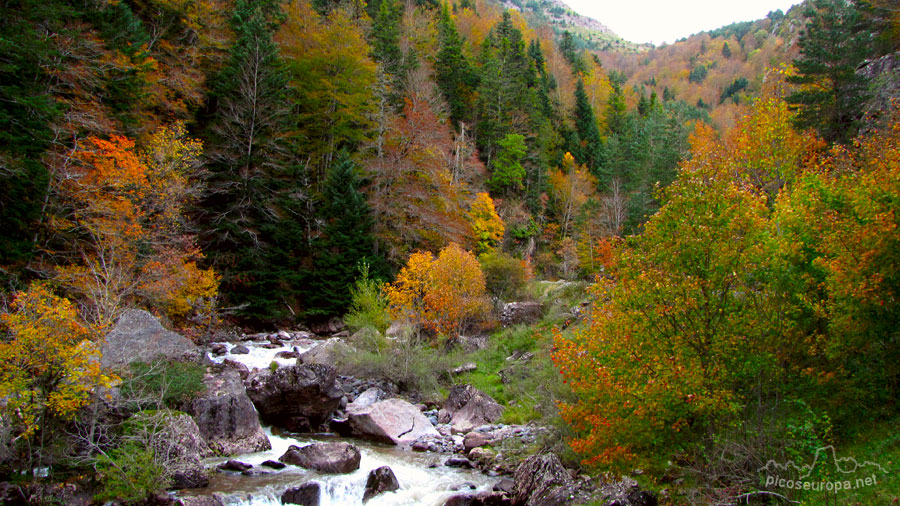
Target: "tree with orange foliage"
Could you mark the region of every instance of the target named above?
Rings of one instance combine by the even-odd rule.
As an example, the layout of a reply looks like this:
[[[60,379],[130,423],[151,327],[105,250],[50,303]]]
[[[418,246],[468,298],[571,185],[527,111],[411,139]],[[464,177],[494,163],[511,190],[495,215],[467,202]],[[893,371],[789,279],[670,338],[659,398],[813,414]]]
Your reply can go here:
[[[438,335],[454,337],[464,331],[468,326],[485,317],[489,310],[484,275],[475,256],[454,243],[441,250],[437,258],[428,252],[413,254],[394,282],[383,285],[383,291],[389,303],[391,314],[394,319],[405,319],[418,326],[427,328]]]
[[[498,245],[503,238],[505,226],[502,220],[497,213],[494,206],[494,202],[486,192],[479,192],[471,206],[469,213],[470,224],[474,233],[476,241],[476,251],[481,254],[489,251]]]

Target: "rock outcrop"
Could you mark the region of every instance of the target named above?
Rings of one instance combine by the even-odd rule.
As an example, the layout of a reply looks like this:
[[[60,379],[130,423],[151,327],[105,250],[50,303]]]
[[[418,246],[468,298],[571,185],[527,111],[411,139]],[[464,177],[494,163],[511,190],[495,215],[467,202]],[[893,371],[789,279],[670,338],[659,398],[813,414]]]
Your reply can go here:
[[[114,328],[106,335],[101,350],[101,366],[105,369],[121,369],[134,362],[153,362],[158,360],[171,361],[177,360],[196,361],[201,357],[200,349],[188,339],[175,332],[165,329],[156,317],[144,310],[132,309],[122,314]]]
[[[363,498],[363,503],[380,494],[387,492],[398,490],[400,486],[398,480],[390,467],[383,466],[371,471],[367,478]]]
[[[156,455],[165,456],[162,464],[167,474],[172,480],[172,487],[176,489],[206,487],[210,480],[200,458],[210,453],[198,427],[189,415],[173,411],[163,410],[153,412],[144,412],[136,415],[127,421],[125,426],[130,435],[152,447]]]
[[[499,419],[502,415],[504,408],[486,394],[469,385],[456,385],[451,390],[438,415],[439,423],[449,423],[455,433],[466,433],[479,426],[491,423]]]
[[[331,414],[339,407],[343,395],[338,385],[334,369],[328,366],[315,364],[311,365],[304,365],[283,366],[274,371],[267,369],[254,371],[244,382],[248,395],[257,409],[263,422],[297,432],[314,431],[329,419]]]
[[[534,455],[526,459],[517,469],[514,475],[515,487],[514,503],[518,505],[531,506],[560,506],[574,504],[587,499],[580,494],[577,486],[568,471],[562,465],[557,455],[550,453],[548,454]]]
[[[269,450],[271,445],[260,424],[258,414],[245,389],[239,372],[233,369],[220,367],[215,371],[206,375],[203,380],[205,391],[186,403],[182,409],[192,416],[209,447],[215,453],[221,455],[230,455]]]
[[[357,446],[344,442],[330,442],[328,443],[315,443],[303,447],[299,447],[294,445],[290,446],[286,453],[279,458],[281,462],[319,471],[324,473],[343,474],[349,473],[359,469],[361,454]]]
[[[335,364],[339,348],[345,345],[342,339],[338,338],[331,338],[317,345],[305,352],[299,355],[297,362],[299,364],[318,364],[330,366],[334,366]]]
[[[345,409],[347,413],[355,413],[360,411],[385,398],[387,394],[381,389],[377,387],[371,387],[363,392],[355,398],[352,402],[348,403]]]
[[[531,324],[540,320],[543,315],[543,310],[540,302],[513,302],[504,305],[500,312],[500,319],[502,326],[507,327],[522,324]]]
[[[360,436],[399,445],[404,444],[411,444],[417,439],[424,436],[439,436],[433,425],[414,405],[399,399],[389,399],[376,402],[364,408],[348,413],[349,420],[353,433]]]

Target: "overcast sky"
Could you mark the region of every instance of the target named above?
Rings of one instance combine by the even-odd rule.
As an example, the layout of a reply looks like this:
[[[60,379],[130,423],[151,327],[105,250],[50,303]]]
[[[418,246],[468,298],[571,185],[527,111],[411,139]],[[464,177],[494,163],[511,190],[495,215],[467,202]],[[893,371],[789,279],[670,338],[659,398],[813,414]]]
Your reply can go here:
[[[678,39],[696,33],[717,28],[734,22],[759,19],[765,17],[768,12],[780,9],[786,12],[793,5],[801,2],[798,0],[563,0],[575,11],[599,21],[627,40],[640,43],[651,42],[658,45],[664,42],[671,43]]]

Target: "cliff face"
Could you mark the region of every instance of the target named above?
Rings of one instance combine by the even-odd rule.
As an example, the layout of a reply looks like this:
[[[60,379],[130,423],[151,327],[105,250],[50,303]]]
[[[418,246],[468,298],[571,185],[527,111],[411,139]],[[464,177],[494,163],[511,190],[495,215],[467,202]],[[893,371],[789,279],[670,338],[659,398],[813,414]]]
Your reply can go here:
[[[866,113],[871,119],[871,123],[878,123],[882,118],[890,116],[892,108],[892,101],[900,100],[900,51],[867,62],[856,71],[866,77],[870,84],[870,89],[872,97],[866,109]]]

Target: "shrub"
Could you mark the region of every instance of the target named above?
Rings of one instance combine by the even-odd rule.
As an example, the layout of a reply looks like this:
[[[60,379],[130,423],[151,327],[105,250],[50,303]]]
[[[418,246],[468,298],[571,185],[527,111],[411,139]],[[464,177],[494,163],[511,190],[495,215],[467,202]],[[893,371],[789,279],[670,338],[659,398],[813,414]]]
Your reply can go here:
[[[167,474],[164,467],[156,461],[154,449],[146,446],[133,442],[114,449],[98,457],[95,465],[101,485],[100,491],[94,498],[99,502],[114,500],[127,504],[140,503],[159,490],[166,488],[168,483]]]
[[[499,250],[495,250],[478,256],[484,273],[487,291],[494,297],[500,300],[514,300],[522,297],[526,285],[531,276],[529,268],[526,262],[515,258]]]
[[[131,375],[122,383],[122,393],[124,398],[129,400],[131,409],[135,410],[146,409],[176,408],[184,402],[189,400],[204,389],[203,382],[205,367],[201,364],[190,362],[171,362],[160,361],[152,363],[136,362],[130,365]]]
[[[379,333],[384,333],[390,324],[387,305],[387,301],[381,291],[379,281],[369,278],[369,264],[360,264],[360,275],[351,291],[351,300],[350,309],[344,319],[348,327],[355,331],[368,327],[375,328]]]

